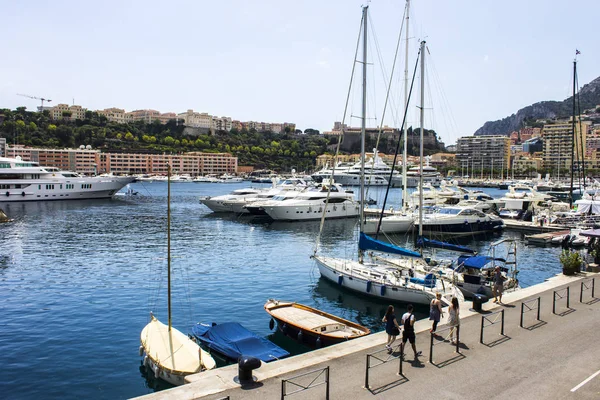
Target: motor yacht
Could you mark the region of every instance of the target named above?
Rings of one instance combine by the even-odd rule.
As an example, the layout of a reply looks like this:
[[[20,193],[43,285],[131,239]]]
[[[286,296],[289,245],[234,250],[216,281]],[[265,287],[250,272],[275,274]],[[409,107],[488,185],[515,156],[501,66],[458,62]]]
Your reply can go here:
[[[468,206],[464,207],[458,206],[449,206],[447,207],[428,207],[423,216],[423,231],[427,232],[431,235],[439,234],[442,235],[469,235],[500,231],[504,228],[504,221],[500,218],[494,215],[486,214],[476,208]],[[419,226],[419,221],[417,218],[414,225]]]
[[[200,202],[206,206],[214,212],[233,212],[231,205],[227,203],[229,201],[253,196],[265,190],[263,189],[245,188],[243,189],[237,189],[228,194],[217,196],[205,196],[200,198]]]
[[[134,181],[134,177],[108,176],[104,177],[87,177],[71,171],[63,171],[54,167],[44,167],[33,161],[25,161],[20,158],[8,158],[0,157],[0,202],[44,201],[49,200],[72,200],[89,199],[110,198],[125,186]]]
[[[325,218],[338,218],[357,217],[360,211],[360,203],[354,199],[354,192],[346,190],[338,183],[325,183],[319,187],[313,187],[299,193],[293,198],[273,198],[270,204],[263,207],[265,212],[274,220],[315,220],[320,219],[324,210],[326,209]]]

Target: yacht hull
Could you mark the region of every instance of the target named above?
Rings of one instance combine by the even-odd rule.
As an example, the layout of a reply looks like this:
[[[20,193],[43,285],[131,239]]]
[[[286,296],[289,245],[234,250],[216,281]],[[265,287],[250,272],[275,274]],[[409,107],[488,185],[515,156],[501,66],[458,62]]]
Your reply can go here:
[[[419,304],[428,304],[435,296],[434,292],[409,287],[405,285],[395,285],[379,282],[362,277],[352,273],[352,264],[357,262],[320,257],[315,257],[321,276],[343,288],[356,292],[363,295],[381,299]]]
[[[292,205],[288,206],[268,206],[264,207],[264,211],[274,220],[287,221],[296,221],[319,220],[321,219],[324,205],[299,205],[295,206]],[[330,204],[327,206],[326,219],[341,218],[353,218],[358,216],[360,210],[358,203],[353,202],[348,204]]]

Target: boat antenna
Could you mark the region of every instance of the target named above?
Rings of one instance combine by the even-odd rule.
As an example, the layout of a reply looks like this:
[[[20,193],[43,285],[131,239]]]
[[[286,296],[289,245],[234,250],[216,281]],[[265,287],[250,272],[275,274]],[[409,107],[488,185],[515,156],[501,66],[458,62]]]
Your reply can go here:
[[[420,51],[421,55],[421,91],[420,95],[421,99],[420,110],[420,155],[419,178],[420,193],[419,198],[419,238],[422,238],[423,234],[423,148],[424,126],[424,97],[425,63],[425,48],[426,42],[421,40],[421,47]],[[422,256],[423,251],[421,247],[420,251]]]
[[[167,231],[167,263],[168,293],[168,330],[171,331],[172,323],[171,300],[171,242],[170,238],[171,214],[170,210],[171,182],[171,165],[169,161],[167,164]]]
[[[364,180],[365,158],[365,142],[366,120],[366,95],[367,73],[367,19],[368,5],[363,7],[363,45],[362,76],[363,80],[362,87],[362,110],[361,133],[361,158],[360,181],[360,233],[364,233],[364,198],[365,184]],[[363,252],[359,247],[359,262],[362,263],[363,257]]]

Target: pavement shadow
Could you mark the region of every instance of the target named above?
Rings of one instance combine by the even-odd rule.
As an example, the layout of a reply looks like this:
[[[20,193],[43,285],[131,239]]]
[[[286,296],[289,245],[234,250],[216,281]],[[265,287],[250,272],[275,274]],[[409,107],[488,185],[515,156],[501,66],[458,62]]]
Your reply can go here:
[[[372,394],[376,395],[399,386],[405,383],[409,382],[409,379],[403,375],[400,375],[402,379],[399,379],[393,382],[389,383],[377,388],[368,387],[367,390]]]
[[[528,330],[531,331],[532,331],[543,326],[547,324],[547,322],[541,320],[536,323],[532,325],[528,326],[523,326],[523,328]]]
[[[555,315],[562,317],[570,314],[576,311],[576,309],[570,308],[569,308],[564,311],[559,313],[555,313]]]
[[[425,364],[421,362],[419,358],[415,358],[414,360],[410,361],[405,360],[405,362],[409,364],[414,368],[424,368],[425,366]]]
[[[586,302],[583,303],[587,305],[592,305],[600,301],[600,298],[592,298],[592,299]]]
[[[510,340],[511,340],[511,337],[504,335],[503,334],[500,338],[494,341],[488,343],[484,343],[482,344],[490,348],[497,346]]]
[[[449,365],[453,364],[461,360],[466,358],[466,356],[460,353],[458,353],[453,357],[449,359],[439,362],[432,362],[431,365],[433,365],[438,368],[442,368]]]
[[[504,306],[506,308],[515,308],[516,306],[512,304],[510,304],[500,303],[500,305]]]

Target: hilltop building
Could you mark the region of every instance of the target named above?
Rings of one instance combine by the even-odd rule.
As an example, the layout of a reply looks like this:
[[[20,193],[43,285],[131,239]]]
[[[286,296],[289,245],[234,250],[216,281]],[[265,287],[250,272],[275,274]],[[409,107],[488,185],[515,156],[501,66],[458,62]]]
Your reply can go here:
[[[48,108],[51,120],[58,120],[62,119],[69,120],[80,120],[85,119],[85,113],[88,109],[81,107],[83,106],[75,105],[70,106],[67,104],[58,104],[55,106]]]

